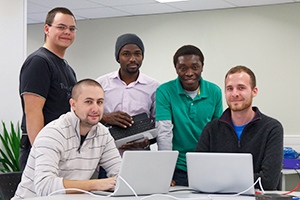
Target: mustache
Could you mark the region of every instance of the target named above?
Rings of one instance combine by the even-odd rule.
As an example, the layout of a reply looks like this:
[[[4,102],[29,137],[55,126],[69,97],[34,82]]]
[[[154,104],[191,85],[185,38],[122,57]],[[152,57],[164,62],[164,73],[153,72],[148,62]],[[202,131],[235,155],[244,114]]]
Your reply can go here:
[[[127,64],[127,68],[128,67],[135,65],[138,67],[140,66],[138,63],[134,62]]]

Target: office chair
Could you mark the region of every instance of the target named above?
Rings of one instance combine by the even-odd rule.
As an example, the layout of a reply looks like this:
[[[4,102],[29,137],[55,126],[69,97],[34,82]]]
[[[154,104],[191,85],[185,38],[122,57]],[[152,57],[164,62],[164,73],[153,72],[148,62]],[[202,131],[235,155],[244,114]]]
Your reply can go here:
[[[0,194],[2,198],[2,200],[10,200],[14,195],[18,185],[21,180],[21,178],[22,172],[10,172],[8,173],[0,173]]]

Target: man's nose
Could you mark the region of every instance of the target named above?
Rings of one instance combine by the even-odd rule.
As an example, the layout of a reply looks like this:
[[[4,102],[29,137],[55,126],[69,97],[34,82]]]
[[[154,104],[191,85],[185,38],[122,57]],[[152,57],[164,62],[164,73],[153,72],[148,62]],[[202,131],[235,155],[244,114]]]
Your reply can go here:
[[[91,111],[93,112],[97,112],[98,107],[97,103],[93,103],[91,107]]]
[[[187,69],[187,71],[185,75],[188,76],[192,76],[193,74],[193,70],[191,69]]]
[[[136,60],[136,58],[134,54],[133,53],[130,57],[130,62],[135,62]]]
[[[238,93],[236,89],[233,89],[232,94],[232,96],[236,97],[237,95],[238,97]]]
[[[65,29],[64,32],[66,34],[71,34],[71,32],[69,28],[69,27]]]

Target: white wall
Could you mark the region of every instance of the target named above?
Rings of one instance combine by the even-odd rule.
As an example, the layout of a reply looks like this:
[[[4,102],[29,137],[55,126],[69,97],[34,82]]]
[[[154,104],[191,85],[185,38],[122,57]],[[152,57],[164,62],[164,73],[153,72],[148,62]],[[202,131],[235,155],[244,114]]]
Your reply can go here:
[[[192,44],[197,46],[204,52],[205,60],[203,78],[217,84],[224,89],[224,75],[231,67],[241,64],[249,67],[256,73],[259,92],[257,97],[255,97],[254,104],[259,106],[261,111],[281,121],[285,130],[285,134],[294,135],[300,134],[297,124],[299,120],[300,107],[298,102],[300,97],[300,81],[299,77],[300,67],[300,3],[267,6],[180,13],[104,19],[77,21],[78,30],[74,44],[67,51],[66,58],[77,74],[78,80],[88,77],[93,78],[118,69],[118,64],[114,58],[114,47],[116,39],[119,35],[128,32],[135,33],[141,37],[145,46],[145,58],[141,70],[145,73],[163,83],[177,77],[172,62],[172,56],[179,47],[186,44]],[[43,24],[28,25],[28,54],[43,44]],[[228,107],[224,100],[224,108]]]
[[[0,101],[0,120],[5,122],[10,131],[9,124],[11,120],[15,125],[19,120],[20,124],[22,116],[20,98],[18,93],[19,81],[19,71],[22,64],[26,55],[26,28],[27,30],[26,21],[26,1],[8,0],[0,0],[0,45],[1,43],[0,52],[0,66],[1,70],[0,77],[0,85],[1,83],[0,92],[1,96]],[[2,133],[2,123],[1,126],[0,133]]]

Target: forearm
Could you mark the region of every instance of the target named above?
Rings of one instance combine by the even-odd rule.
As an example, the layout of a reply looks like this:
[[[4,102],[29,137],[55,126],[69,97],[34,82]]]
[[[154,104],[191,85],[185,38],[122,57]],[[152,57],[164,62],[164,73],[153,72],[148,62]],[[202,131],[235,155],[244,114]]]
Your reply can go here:
[[[44,98],[34,94],[28,93],[26,93],[21,96],[23,97],[25,106],[26,124],[27,133],[31,144],[32,145],[37,135],[44,126],[44,121],[43,108],[45,103],[45,99]]]
[[[173,131],[173,125],[171,120],[163,120],[159,121],[156,121],[156,126],[158,130],[158,134],[157,139],[158,150],[172,150],[172,145]]]
[[[90,180],[76,181],[63,179],[63,184],[65,188],[65,189],[74,188],[83,190],[88,191],[96,190],[96,186],[97,184],[95,180],[95,179]],[[69,190],[71,191],[66,191],[66,193],[80,193],[77,191],[73,191]]]
[[[26,114],[26,126],[27,132],[31,145],[33,145],[33,143],[37,135],[44,126],[44,117],[42,112],[40,111],[39,113],[38,111],[36,112]]]
[[[70,180],[63,179],[63,184],[65,189],[74,188],[83,190],[88,191],[94,191],[114,189],[115,186],[114,183],[116,179],[116,177],[112,177],[112,178],[101,179],[83,180],[78,181]],[[74,191],[70,190],[71,191],[66,191],[66,193],[79,193],[78,191]]]

